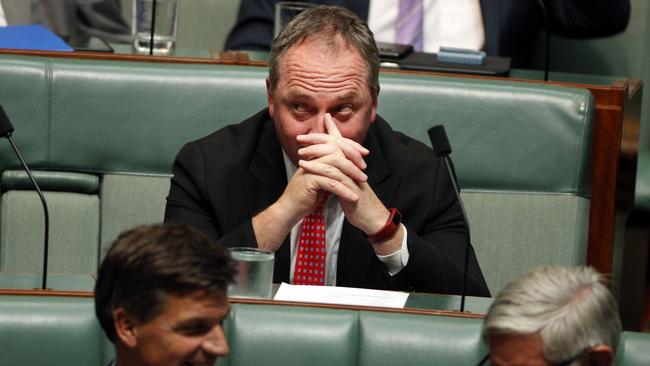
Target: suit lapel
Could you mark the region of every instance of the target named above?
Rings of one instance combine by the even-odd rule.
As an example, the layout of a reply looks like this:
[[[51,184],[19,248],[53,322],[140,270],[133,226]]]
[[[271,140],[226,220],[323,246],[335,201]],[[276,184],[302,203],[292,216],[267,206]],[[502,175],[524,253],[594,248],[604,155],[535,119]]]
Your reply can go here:
[[[259,136],[259,141],[256,145],[257,149],[253,154],[250,165],[246,171],[242,172],[242,182],[246,196],[246,203],[249,215],[251,218],[269,206],[277,200],[285,189],[287,182],[286,172],[283,159],[281,147],[277,139],[272,121],[266,112],[260,121],[262,131]],[[281,247],[276,254],[274,277],[274,282],[289,281],[289,236]]]
[[[249,167],[243,174],[242,179],[246,188],[247,200],[247,206],[251,217],[267,207],[277,199],[283,191],[287,182],[284,164],[280,145],[275,134],[272,120],[265,114],[260,122],[262,131],[259,136],[259,141],[256,145],[256,150],[253,154]]]
[[[361,231],[352,225],[346,220],[343,226],[339,248],[337,272],[337,285],[361,287],[372,287],[368,280],[368,274],[372,261],[377,260],[373,250]],[[370,150],[370,155],[366,157],[368,181],[376,194],[386,207],[390,207],[396,194],[401,180],[401,176],[393,173],[387,165],[377,137],[380,129],[385,127],[379,125],[387,123],[378,117],[376,122],[372,125],[364,146]]]

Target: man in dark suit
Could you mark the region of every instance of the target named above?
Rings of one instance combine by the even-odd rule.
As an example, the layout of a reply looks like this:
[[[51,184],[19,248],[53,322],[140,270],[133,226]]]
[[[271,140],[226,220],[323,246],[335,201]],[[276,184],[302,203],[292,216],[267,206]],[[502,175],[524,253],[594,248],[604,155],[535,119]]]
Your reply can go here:
[[[240,124],[227,127],[183,147],[176,158],[164,221],[190,223],[225,246],[256,246],[276,253],[274,282],[304,283],[299,276],[302,258],[320,257],[315,284],[399,290],[458,293],[462,282],[464,253],[468,241],[463,216],[444,165],[428,147],[392,130],[386,122],[376,115],[379,64],[377,47],[367,25],[350,11],[340,7],[323,6],[304,12],[273,43],[267,89],[269,107]],[[470,247],[469,293],[490,296],[474,254]],[[323,224],[308,224],[319,215]],[[323,245],[315,249],[307,245]]]
[[[543,1],[548,14],[550,33],[561,36],[579,38],[608,36],[625,30],[629,17],[630,7],[629,0],[480,0],[480,5],[485,33],[485,42],[484,49],[488,55],[512,57],[512,67],[525,67],[529,65],[536,46],[539,34],[545,27],[544,16],[539,3]],[[261,50],[268,51],[273,37],[274,10],[277,0],[242,0],[237,21],[226,41],[225,50]],[[368,19],[370,2],[379,0],[312,0],[306,2],[318,4],[337,5],[346,7],[353,11],[362,19]]]

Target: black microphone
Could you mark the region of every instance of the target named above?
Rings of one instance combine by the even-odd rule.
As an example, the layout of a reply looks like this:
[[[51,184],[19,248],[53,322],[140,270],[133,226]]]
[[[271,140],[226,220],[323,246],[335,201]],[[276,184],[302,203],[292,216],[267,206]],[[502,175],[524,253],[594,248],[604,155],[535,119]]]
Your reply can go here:
[[[545,45],[545,56],[544,77],[544,82],[548,81],[548,77],[550,65],[550,32],[548,14],[543,0],[537,0],[538,4],[540,7],[542,12],[546,30]]]
[[[153,55],[155,27],[156,23],[157,0],[153,0],[152,9],[151,29],[150,38],[150,44],[149,55]]]
[[[0,106],[0,137],[4,137],[8,139],[15,153],[18,158],[36,190],[38,194],[42,204],[44,212],[44,219],[45,223],[44,232],[44,251],[43,266],[42,289],[45,290],[47,281],[48,248],[49,238],[49,213],[46,201],[36,181],[16,145],[11,137],[14,129],[2,106]]]
[[[461,299],[460,312],[464,312],[465,304],[468,271],[469,253],[469,249],[471,245],[471,239],[469,223],[460,194],[456,179],[451,167],[449,155],[452,151],[443,125],[437,125],[428,130],[429,137],[435,154],[443,159],[447,168],[456,196],[460,206],[461,212],[463,216],[468,236],[468,242],[466,243],[464,260],[463,277],[461,291]]]

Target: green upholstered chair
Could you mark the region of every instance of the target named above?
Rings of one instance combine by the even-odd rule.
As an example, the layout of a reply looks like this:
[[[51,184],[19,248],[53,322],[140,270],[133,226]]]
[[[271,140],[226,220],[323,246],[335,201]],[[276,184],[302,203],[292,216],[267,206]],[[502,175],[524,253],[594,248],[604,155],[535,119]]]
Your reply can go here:
[[[591,137],[593,113],[593,96],[586,90],[517,83],[417,75],[385,74],[381,80],[379,111],[396,129],[428,144],[427,127],[440,124],[445,126],[453,150],[452,155],[471,228],[473,244],[491,292],[495,294],[508,282],[531,268],[545,264],[576,265],[585,263],[589,220],[589,185]]]
[[[183,144],[224,126],[241,121],[266,105],[265,85],[266,67],[176,64],[0,55],[0,101],[16,127],[15,139],[33,169],[40,171],[39,182],[46,177],[58,177],[43,183],[55,218],[52,223],[52,244],[64,258],[52,258],[53,271],[91,275],[103,252],[120,231],[137,224],[161,221],[173,158]],[[589,173],[593,99],[588,90],[493,80],[382,73],[379,112],[394,128],[428,144],[427,129],[434,124],[445,124],[454,152],[453,157],[472,228],[474,246],[491,291],[495,294],[506,282],[534,266],[545,264],[579,265],[585,262],[589,205]],[[0,253],[8,253],[0,272],[33,271],[40,253],[40,210],[7,144],[0,144],[0,170],[3,174],[0,238]],[[69,251],[79,251],[79,259],[70,258]],[[87,189],[91,181],[98,185]]]
[[[94,273],[98,266],[99,241],[97,235],[100,223],[99,216],[100,206],[98,194],[99,177],[95,175],[71,172],[64,173],[45,171],[39,171],[36,175],[49,207],[50,227],[61,229],[50,231],[48,270],[54,274],[87,274]],[[32,186],[24,171],[9,170],[2,173],[0,181],[5,192],[2,196],[2,205],[0,211],[0,242],[5,243],[0,249],[0,272],[41,272],[43,267],[43,252],[44,220],[41,202],[32,190]]]

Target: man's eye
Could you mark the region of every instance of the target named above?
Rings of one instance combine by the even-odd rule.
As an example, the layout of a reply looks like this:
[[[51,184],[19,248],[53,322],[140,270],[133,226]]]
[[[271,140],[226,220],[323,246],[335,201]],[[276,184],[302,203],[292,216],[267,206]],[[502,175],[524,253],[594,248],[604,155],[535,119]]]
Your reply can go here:
[[[291,110],[297,113],[303,113],[307,112],[307,109],[304,104],[298,103],[291,103]]]
[[[342,105],[337,107],[335,111],[336,113],[347,114],[351,113],[353,110],[352,105],[348,104],[344,105]]]
[[[206,325],[198,325],[200,326],[195,326],[184,328],[181,329],[181,332],[186,335],[191,336],[197,336],[202,335],[208,333],[211,329],[211,327]]]

